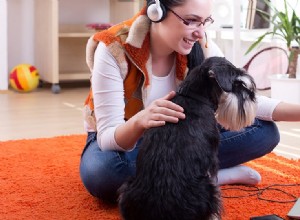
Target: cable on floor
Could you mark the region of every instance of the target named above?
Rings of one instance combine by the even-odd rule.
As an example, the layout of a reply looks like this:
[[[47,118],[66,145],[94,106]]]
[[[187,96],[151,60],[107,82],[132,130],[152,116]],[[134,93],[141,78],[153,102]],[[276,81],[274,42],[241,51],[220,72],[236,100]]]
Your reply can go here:
[[[247,195],[235,196],[228,196],[222,195],[223,198],[242,198],[254,196],[257,196],[258,199],[270,202],[281,203],[289,203],[296,202],[298,197],[281,189],[277,188],[280,187],[295,187],[300,186],[300,184],[273,184],[271,185],[266,187],[260,188],[256,186],[248,185],[241,185],[223,186],[221,187],[221,191],[237,190],[248,193]],[[292,199],[288,200],[282,200],[268,199],[263,197],[263,194],[268,191],[278,191],[290,197]],[[245,187],[247,188],[249,189],[245,189]]]

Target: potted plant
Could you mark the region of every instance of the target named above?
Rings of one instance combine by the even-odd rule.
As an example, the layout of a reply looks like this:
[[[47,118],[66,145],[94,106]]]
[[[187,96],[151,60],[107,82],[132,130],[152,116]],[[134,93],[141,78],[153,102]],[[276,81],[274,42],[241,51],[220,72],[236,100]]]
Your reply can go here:
[[[269,35],[275,36],[285,41],[286,45],[289,50],[289,64],[288,73],[290,78],[296,78],[296,71],[297,61],[298,55],[300,51],[300,17],[296,13],[295,9],[286,1],[288,0],[283,0],[284,5],[283,10],[280,10],[269,1],[271,0],[264,0],[265,2],[270,8],[273,12],[272,16],[265,12],[260,10],[256,10],[262,15],[262,17],[268,20],[273,26],[273,28],[262,35],[250,46],[246,53],[247,54],[255,48],[265,37]],[[289,15],[289,8],[291,12]]]
[[[288,51],[288,63],[287,74],[283,74],[273,75],[270,77],[271,81],[271,96],[282,100],[291,102],[296,103],[300,103],[300,79],[296,79],[297,60],[300,52],[300,20],[299,15],[296,14],[296,10],[287,0],[283,0],[283,7],[280,9],[274,4],[269,0],[264,0],[265,3],[270,7],[271,11],[271,15],[263,11],[258,10],[262,17],[268,20],[271,24],[272,28],[258,38],[249,48],[246,53],[247,54],[260,44],[263,39],[267,36],[277,37],[285,42],[286,47]],[[293,89],[293,93],[297,96],[293,97],[292,98],[292,94],[284,94],[284,92],[288,90],[288,92]],[[298,5],[298,0],[291,0]],[[263,49],[267,50],[268,48]],[[290,84],[294,83],[295,85]]]

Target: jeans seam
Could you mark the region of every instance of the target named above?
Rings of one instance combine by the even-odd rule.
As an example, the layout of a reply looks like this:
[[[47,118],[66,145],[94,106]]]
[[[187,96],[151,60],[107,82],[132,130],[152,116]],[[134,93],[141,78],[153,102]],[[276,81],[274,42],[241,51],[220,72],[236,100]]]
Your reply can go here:
[[[119,162],[123,163],[125,166],[130,167],[134,167],[134,166],[136,162],[137,161],[131,161],[127,159],[126,158],[125,156],[124,160],[122,156],[121,156],[119,151],[115,151],[115,153],[116,153],[119,160]]]
[[[121,162],[127,164],[125,162],[121,157],[119,151],[115,151],[115,153],[116,153],[119,160]]]
[[[238,132],[236,135],[225,138],[221,138],[220,141],[220,142],[224,142],[228,141],[229,143],[232,139],[236,139],[246,135],[247,134],[255,132],[256,129],[257,131],[259,124],[256,126],[252,126],[251,129],[244,130],[243,132]]]
[[[237,135],[226,138],[221,139],[220,142],[228,141],[232,141],[230,140],[235,139],[246,135],[246,134],[254,132],[254,130],[258,129],[256,128],[257,127],[253,128],[250,130],[248,130],[242,133],[238,133]]]

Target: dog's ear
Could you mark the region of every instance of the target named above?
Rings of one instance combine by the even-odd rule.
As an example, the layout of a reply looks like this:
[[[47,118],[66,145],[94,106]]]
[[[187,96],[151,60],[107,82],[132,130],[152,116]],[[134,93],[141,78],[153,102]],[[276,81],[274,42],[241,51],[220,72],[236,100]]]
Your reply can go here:
[[[216,81],[219,86],[223,91],[227,92],[231,92],[232,90],[232,84],[231,77],[224,77],[223,71],[225,70],[220,67],[218,68],[214,68],[214,70],[210,69],[208,72],[210,78],[215,78]]]

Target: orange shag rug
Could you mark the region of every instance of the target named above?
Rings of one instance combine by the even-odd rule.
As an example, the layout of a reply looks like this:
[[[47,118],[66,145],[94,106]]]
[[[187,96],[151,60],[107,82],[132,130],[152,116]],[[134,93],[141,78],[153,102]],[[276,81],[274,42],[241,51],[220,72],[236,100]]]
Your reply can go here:
[[[85,141],[85,135],[72,135],[59,137],[0,142],[0,219],[7,219],[11,220],[18,219],[92,219],[119,220],[121,219],[116,205],[111,205],[105,204],[89,195],[81,183],[79,175],[79,165],[80,157]],[[285,203],[271,202],[259,199],[257,196],[249,196],[241,198],[223,198],[225,211],[223,219],[228,220],[239,220],[248,219],[252,216],[257,216],[269,214],[276,214],[288,220],[286,215],[294,203]],[[300,161],[293,161],[272,154],[268,155],[247,164],[260,172],[263,178],[262,182],[258,187],[262,189],[273,184],[300,184]],[[239,186],[235,186],[233,190],[231,186],[222,186],[222,192],[223,196],[230,197],[238,197],[256,193],[252,191],[245,192],[241,190]],[[283,201],[294,199],[278,190],[273,190],[269,189],[262,194],[263,199],[279,200]],[[296,197],[300,197],[300,187],[299,186],[277,186],[276,188],[280,189]],[[247,190],[252,190],[252,188],[243,187]]]

